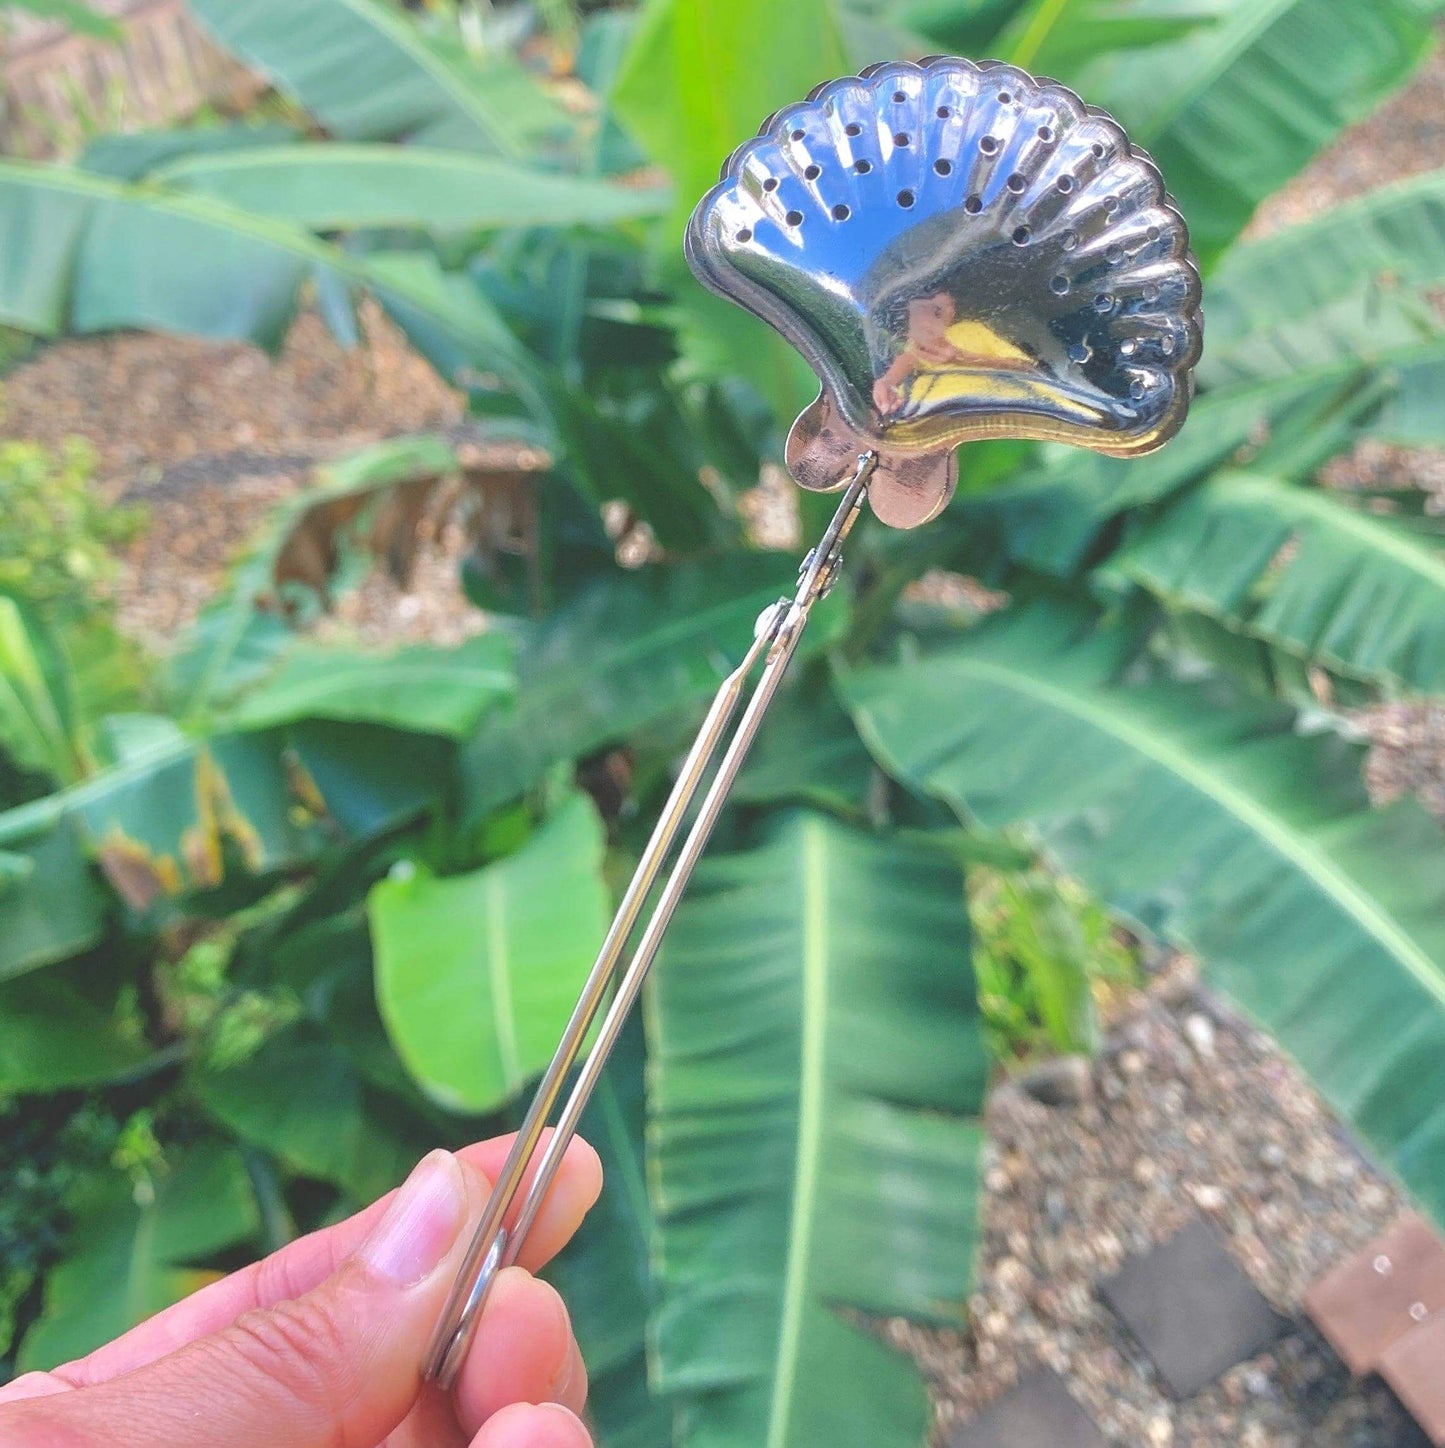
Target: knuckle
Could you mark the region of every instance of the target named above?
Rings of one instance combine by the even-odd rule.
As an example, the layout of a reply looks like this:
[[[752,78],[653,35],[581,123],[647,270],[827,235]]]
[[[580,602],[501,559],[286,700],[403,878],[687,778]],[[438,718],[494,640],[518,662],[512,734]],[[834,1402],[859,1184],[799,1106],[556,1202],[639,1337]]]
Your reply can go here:
[[[250,1373],[269,1381],[294,1404],[315,1414],[323,1422],[340,1425],[348,1403],[354,1400],[358,1386],[351,1364],[350,1344],[343,1325],[322,1299],[307,1296],[241,1315],[223,1337]]]

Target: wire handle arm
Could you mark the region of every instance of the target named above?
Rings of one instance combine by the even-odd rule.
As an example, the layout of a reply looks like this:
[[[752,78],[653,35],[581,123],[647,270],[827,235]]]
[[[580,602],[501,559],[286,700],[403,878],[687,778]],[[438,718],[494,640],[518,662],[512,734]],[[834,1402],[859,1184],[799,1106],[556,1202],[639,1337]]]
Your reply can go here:
[[[842,545],[860,513],[877,454],[862,453],[839,506],[818,545],[804,558],[795,595],[769,606],[758,619],[754,641],[741,662],[722,683],[658,820],[554,1054],[543,1076],[486,1205],[428,1349],[425,1375],[449,1388],[461,1367],[496,1272],[515,1262],[660,945],[661,941],[798,643],[814,603],[827,594],[839,574]],[[527,1172],[543,1140],[546,1124],[612,982],[650,894],[738,707],[746,680],[761,658],[765,664],[636,948],[622,973],[591,1048],[529,1180]]]

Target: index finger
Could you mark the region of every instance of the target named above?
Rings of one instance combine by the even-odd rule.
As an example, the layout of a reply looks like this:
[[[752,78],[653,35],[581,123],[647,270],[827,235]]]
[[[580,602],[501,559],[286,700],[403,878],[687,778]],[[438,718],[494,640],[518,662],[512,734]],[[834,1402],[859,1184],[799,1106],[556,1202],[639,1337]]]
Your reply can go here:
[[[301,1296],[325,1280],[360,1243],[395,1194],[391,1193],[342,1222],[297,1239],[277,1252],[210,1285],[160,1313],[82,1359],[55,1369],[53,1376],[73,1387],[91,1386],[146,1365],[191,1342],[223,1329],[245,1312]],[[596,1152],[579,1137],[570,1142],[555,1180],[519,1254],[519,1265],[532,1270],[542,1267],[566,1244],[601,1191],[602,1171]],[[508,1135],[463,1148],[456,1155],[480,1178],[478,1197],[483,1198],[503,1166],[514,1137]]]

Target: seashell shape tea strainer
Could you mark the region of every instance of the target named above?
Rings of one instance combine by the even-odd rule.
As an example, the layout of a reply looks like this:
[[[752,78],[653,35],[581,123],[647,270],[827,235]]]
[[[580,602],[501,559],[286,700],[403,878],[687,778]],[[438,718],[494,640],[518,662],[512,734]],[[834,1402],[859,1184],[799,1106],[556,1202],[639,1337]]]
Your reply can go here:
[[[515,1260],[815,604],[838,577],[843,543],[867,499],[883,523],[910,528],[936,516],[955,489],[959,444],[997,436],[1063,442],[1126,458],[1157,449],[1182,426],[1201,345],[1200,284],[1184,224],[1152,162],[1110,117],[1059,85],[1006,65],[942,57],[920,64],[889,63],[826,84],[775,115],[725,163],[719,183],[699,202],[686,232],[686,257],[702,283],[769,323],[805,356],[821,380],[820,396],[793,423],[785,456],[794,479],[807,489],[844,492],[833,520],[800,569],[798,588],[759,616],[752,648],[723,682],[687,758],[487,1204],[430,1348],[427,1374],[447,1385],[455,1378],[496,1271]],[[605,1000],[607,1006],[550,1138],[544,1129]],[[669,859],[670,867],[645,926],[642,912]],[[737,723],[746,680],[763,665]],[[702,800],[685,835],[682,828],[699,793]]]
[[[869,498],[882,521],[906,528],[933,518],[953,491],[959,443],[1001,436],[1071,443],[1120,457],[1158,448],[1182,425],[1200,345],[1199,284],[1184,223],[1150,158],[1132,146],[1117,123],[1064,88],[1009,66],[941,58],[922,65],[886,64],[818,87],[805,102],[782,109],[728,160],[719,183],[694,211],[686,238],[687,258],[701,282],[768,322],[804,354],[822,381],[821,395],[796,421],[787,446],[788,468],[803,487],[831,490],[861,451],[878,452]]]

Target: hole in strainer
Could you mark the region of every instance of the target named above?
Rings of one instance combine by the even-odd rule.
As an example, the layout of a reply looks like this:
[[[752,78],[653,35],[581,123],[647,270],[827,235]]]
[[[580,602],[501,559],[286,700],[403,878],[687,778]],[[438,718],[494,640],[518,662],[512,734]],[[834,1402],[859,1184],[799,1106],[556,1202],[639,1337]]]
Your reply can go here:
[[[790,227],[796,227],[800,226],[804,218],[802,213],[797,210],[790,210],[785,217],[786,224]]]
[[[1020,246],[1026,246],[1029,242],[1031,238],[1031,231],[1029,227],[1021,225],[1014,230],[1012,234],[1012,240],[1015,245]]]
[[[897,194],[897,201],[900,206],[906,209],[913,207],[915,200],[915,196],[912,190],[904,189]]]

